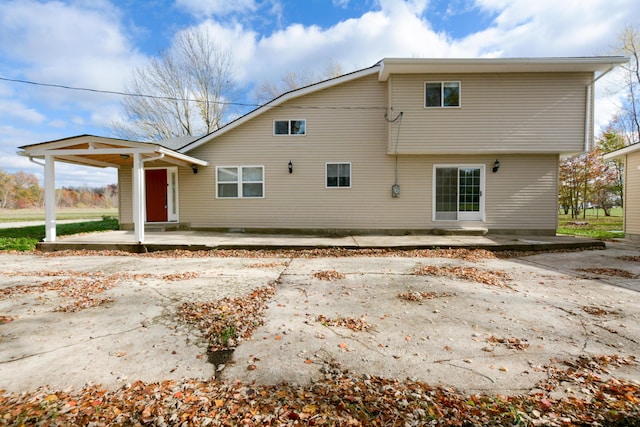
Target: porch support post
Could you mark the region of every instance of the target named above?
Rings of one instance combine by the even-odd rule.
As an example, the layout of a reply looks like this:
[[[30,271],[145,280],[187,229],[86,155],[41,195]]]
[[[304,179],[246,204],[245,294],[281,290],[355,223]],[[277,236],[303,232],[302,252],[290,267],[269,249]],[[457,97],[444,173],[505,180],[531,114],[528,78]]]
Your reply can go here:
[[[55,182],[55,160],[53,155],[47,154],[45,157],[44,171],[45,191],[45,242],[56,242],[56,205]]]
[[[144,167],[141,156],[138,152],[133,152],[133,208],[134,230],[135,238],[137,242],[142,243],[144,242],[144,206],[145,208],[144,200],[145,196],[144,185]]]

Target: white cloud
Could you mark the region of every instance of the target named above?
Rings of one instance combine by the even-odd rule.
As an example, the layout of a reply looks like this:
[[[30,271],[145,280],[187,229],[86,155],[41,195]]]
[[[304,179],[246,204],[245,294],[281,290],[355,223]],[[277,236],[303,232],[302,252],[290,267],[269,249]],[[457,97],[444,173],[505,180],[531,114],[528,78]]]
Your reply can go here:
[[[198,16],[210,17],[211,16],[222,16],[234,13],[242,12],[246,13],[255,11],[258,7],[255,0],[176,0],[176,6],[186,9],[188,12]]]
[[[607,54],[611,49],[617,35],[623,28],[630,16],[638,16],[640,12],[640,2],[633,0],[508,0],[476,0],[476,4],[480,9],[497,14],[492,26],[485,30],[470,36],[459,42],[471,45],[480,54],[488,52],[499,52],[501,56],[589,56]]]
[[[25,105],[18,101],[10,99],[4,102],[0,102],[0,116],[9,117],[23,121],[31,125],[43,123],[46,119],[44,115],[32,108]]]

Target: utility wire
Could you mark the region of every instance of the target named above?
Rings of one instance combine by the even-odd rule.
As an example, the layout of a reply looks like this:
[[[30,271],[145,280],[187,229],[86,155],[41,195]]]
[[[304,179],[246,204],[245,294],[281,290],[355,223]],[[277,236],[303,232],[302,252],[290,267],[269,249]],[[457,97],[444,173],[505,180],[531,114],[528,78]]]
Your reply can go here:
[[[36,82],[32,81],[0,77],[0,81],[5,81],[15,83],[25,84],[43,87],[49,87],[69,90],[82,91],[96,93],[117,95],[122,96],[146,98],[170,101],[189,102],[202,102],[201,100],[154,95],[107,90],[69,86],[65,85]],[[293,106],[275,106],[281,108],[306,109],[348,110],[356,110],[385,109],[385,107],[360,107],[338,106],[315,106],[295,105]],[[222,105],[231,105],[245,107],[260,108],[269,104],[256,104],[233,102],[215,101],[207,100],[207,102]]]

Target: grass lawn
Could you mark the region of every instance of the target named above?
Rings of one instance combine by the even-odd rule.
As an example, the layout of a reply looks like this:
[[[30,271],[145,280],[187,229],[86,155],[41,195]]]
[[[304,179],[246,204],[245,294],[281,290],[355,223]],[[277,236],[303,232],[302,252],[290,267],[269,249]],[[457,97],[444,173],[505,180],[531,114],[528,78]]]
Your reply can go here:
[[[118,208],[105,209],[89,208],[67,208],[56,210],[56,220],[77,219],[97,219],[105,217],[117,217],[118,213]],[[45,217],[45,212],[42,207],[41,209],[0,209],[0,223],[5,222],[33,221],[40,220],[44,221]]]
[[[56,216],[57,220],[68,219],[87,219],[91,221],[66,224],[57,224],[56,231],[58,236],[99,231],[117,230],[119,226],[117,218],[117,210],[79,209],[71,209],[69,210],[61,210]],[[0,250],[8,250],[29,251],[35,249],[36,244],[45,238],[45,225],[39,225],[15,228],[0,228]],[[44,210],[0,210],[0,222],[10,222],[23,221],[44,220]]]
[[[571,215],[560,214],[558,228],[557,230],[558,234],[564,234],[594,238],[601,239],[620,238],[624,237],[623,226],[623,213],[622,208],[616,208],[611,210],[611,216],[605,217],[603,209],[587,209],[585,218],[581,212],[579,218],[571,218]]]

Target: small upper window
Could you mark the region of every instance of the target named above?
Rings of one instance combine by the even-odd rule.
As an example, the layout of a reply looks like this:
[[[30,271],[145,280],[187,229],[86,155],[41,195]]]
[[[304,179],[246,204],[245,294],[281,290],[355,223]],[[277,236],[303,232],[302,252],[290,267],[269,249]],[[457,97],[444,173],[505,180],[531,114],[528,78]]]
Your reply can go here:
[[[351,188],[351,163],[326,163],[326,187],[329,188],[341,187],[346,188]]]
[[[274,135],[306,135],[306,120],[278,120],[274,122]]]
[[[432,107],[460,107],[460,82],[425,82],[425,107],[429,108]]]

